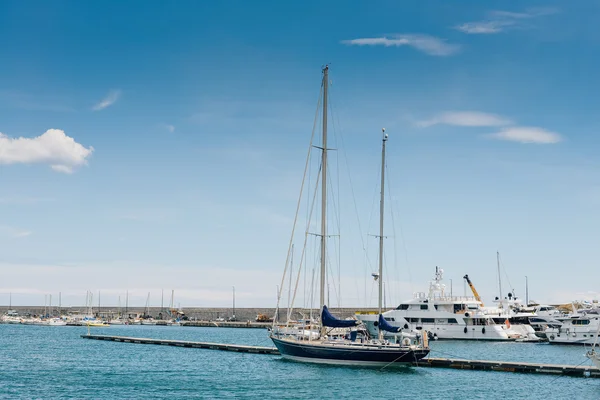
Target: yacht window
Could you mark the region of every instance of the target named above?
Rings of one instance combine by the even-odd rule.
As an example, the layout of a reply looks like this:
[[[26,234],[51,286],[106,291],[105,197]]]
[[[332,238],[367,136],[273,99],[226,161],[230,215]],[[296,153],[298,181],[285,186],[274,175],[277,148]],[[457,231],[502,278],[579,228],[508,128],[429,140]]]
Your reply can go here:
[[[591,322],[588,320],[573,320],[572,323],[574,325],[587,325]]]
[[[547,307],[542,307],[541,306],[540,311],[547,311],[550,309]]]
[[[448,323],[451,324],[457,324],[457,320],[454,318],[448,318]]]
[[[429,307],[425,304],[422,304],[420,307],[421,310],[427,310],[428,308]]]
[[[391,317],[384,317],[385,320],[388,321],[394,322],[395,320],[395,318]]]
[[[402,304],[396,308],[399,310],[407,310],[409,309],[409,305],[407,304]]]
[[[454,304],[454,313],[456,313],[464,309],[464,305],[462,304]]]
[[[435,305],[434,306],[436,310],[438,309],[438,305],[437,304]]]
[[[434,323],[434,318],[423,318],[421,319],[422,323]]]

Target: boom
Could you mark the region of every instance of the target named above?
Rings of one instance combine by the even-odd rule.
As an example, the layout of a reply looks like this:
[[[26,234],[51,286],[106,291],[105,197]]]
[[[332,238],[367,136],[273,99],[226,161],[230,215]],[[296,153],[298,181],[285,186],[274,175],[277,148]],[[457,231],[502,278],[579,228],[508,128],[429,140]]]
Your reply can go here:
[[[481,299],[481,298],[473,284],[469,278],[470,277],[466,274],[463,278],[465,279],[469,286],[476,300],[480,302],[481,302],[482,307],[484,305]]]

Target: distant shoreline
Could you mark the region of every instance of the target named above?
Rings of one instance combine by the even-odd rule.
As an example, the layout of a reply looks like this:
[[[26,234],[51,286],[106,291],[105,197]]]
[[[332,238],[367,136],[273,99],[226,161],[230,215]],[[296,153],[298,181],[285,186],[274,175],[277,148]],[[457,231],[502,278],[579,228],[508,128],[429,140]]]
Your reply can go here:
[[[181,310],[190,320],[199,320],[208,321],[215,320],[219,318],[228,318],[232,317],[232,307],[182,307]],[[275,307],[265,308],[256,307],[244,308],[235,308],[235,318],[240,321],[254,321],[259,313],[272,317],[275,313]],[[13,306],[10,308],[7,306],[0,306],[0,314],[5,314],[9,309],[17,311],[21,315],[31,314],[34,315],[40,315],[44,313],[45,306]],[[376,311],[376,308],[370,308],[346,307],[339,309],[334,307],[329,309],[335,314],[343,318],[351,316],[358,310],[365,311]],[[95,314],[99,313],[102,315],[118,315],[119,311],[119,307],[115,306],[94,306],[91,311]],[[71,306],[60,308],[63,314],[73,313],[86,314],[87,310],[87,306]],[[162,313],[164,315],[169,307],[149,307],[149,314],[152,316],[157,316]],[[137,307],[128,307],[127,314],[144,314],[146,311],[146,307],[135,306]],[[293,318],[301,318],[303,313],[306,318],[310,315],[310,310],[305,310],[301,308],[295,308]],[[54,314],[58,314],[58,306],[53,305],[52,310]],[[284,307],[280,309],[280,315],[285,315],[287,309]],[[120,312],[125,315],[125,307],[121,307]],[[313,315],[318,315],[318,310],[313,309]]]

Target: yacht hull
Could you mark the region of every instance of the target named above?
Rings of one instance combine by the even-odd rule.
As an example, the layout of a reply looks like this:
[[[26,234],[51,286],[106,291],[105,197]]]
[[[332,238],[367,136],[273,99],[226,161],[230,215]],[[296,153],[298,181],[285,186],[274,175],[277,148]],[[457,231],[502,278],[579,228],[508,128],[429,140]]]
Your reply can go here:
[[[429,352],[429,349],[416,349],[396,347],[394,348],[384,348],[373,345],[354,345],[334,344],[328,345],[324,344],[302,343],[292,340],[288,340],[271,337],[275,345],[284,358],[296,361],[304,362],[339,365],[383,366],[390,365],[410,365],[426,356]]]

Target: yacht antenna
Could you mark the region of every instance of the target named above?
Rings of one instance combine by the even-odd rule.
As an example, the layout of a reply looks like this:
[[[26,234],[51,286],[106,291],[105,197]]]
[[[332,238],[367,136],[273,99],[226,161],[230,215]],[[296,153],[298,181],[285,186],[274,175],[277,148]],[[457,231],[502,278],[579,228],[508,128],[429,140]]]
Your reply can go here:
[[[530,306],[529,305],[529,299],[528,282],[528,278],[529,277],[525,276],[526,284],[526,307]]]
[[[501,279],[500,262],[499,250],[498,252],[497,250],[497,262],[498,276],[498,280],[500,295],[500,307],[503,308],[503,296]]]

